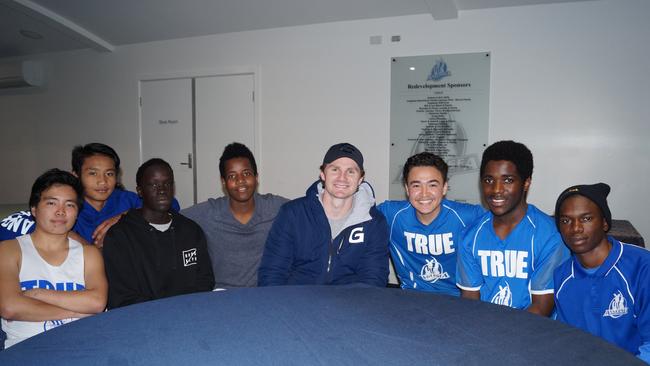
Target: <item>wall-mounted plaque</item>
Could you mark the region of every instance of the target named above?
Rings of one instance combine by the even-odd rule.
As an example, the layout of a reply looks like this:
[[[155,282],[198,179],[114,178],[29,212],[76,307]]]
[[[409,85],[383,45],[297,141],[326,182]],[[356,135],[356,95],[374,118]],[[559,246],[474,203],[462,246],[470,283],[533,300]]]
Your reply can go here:
[[[401,175],[404,163],[408,157],[419,152],[427,151],[437,154],[445,160],[449,166],[449,189],[447,197],[456,200],[474,203],[480,203],[478,179],[481,155],[488,142],[490,73],[490,52],[477,53],[402,57],[392,57],[391,77],[390,184],[389,195],[391,199],[404,199],[405,195]]]

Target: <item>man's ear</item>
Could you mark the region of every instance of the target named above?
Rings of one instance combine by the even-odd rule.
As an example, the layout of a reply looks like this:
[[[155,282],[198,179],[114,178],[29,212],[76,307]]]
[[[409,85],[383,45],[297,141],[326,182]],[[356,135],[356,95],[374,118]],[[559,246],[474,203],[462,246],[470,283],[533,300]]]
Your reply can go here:
[[[142,190],[140,186],[136,186],[136,191],[139,197],[142,198],[143,194],[142,196]]]
[[[524,192],[528,192],[531,184],[531,177],[528,177],[524,182],[523,184]]]
[[[448,191],[448,182],[445,182],[443,186],[443,191],[442,189],[443,197],[446,196],[446,195]]]
[[[609,225],[603,216],[603,231],[605,232],[609,231]]]

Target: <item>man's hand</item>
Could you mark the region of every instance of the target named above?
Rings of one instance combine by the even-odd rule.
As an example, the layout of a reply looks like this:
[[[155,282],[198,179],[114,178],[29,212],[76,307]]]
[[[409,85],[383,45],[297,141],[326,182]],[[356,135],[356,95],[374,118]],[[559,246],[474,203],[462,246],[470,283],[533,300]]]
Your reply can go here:
[[[97,227],[94,231],[92,235],[93,243],[97,248],[101,249],[103,246],[103,241],[108,230],[115,224],[119,221],[122,216],[126,214],[126,211],[122,213],[108,219],[103,222],[99,225]]]

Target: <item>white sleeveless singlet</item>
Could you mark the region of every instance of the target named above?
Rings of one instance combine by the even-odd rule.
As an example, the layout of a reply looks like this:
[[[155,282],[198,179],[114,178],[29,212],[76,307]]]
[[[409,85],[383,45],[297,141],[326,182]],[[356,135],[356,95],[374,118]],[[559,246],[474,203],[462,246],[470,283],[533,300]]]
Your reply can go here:
[[[67,259],[59,266],[52,266],[41,257],[34,246],[30,233],[16,238],[20,246],[22,257],[19,278],[21,290],[25,291],[34,288],[40,288],[61,291],[68,291],[81,290],[85,288],[84,275],[84,260],[82,244],[69,238],[69,249]],[[1,320],[2,330],[8,335],[5,344],[6,348],[35,335],[71,321],[77,318],[64,319],[33,322],[29,321],[13,321]]]

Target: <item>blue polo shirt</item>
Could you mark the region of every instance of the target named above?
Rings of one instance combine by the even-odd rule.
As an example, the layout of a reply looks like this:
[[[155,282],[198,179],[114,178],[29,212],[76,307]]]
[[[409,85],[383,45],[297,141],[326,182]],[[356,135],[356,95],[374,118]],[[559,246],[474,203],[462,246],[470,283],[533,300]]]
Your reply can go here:
[[[407,201],[386,201],[377,207],[385,216],[389,226],[390,253],[402,288],[458,296],[460,291],[456,285],[456,262],[457,248],[460,244],[463,231],[486,211],[480,206],[462,203],[444,199],[440,205],[439,215],[427,226],[419,221],[415,208]]]
[[[98,211],[87,202],[84,201],[82,208],[79,212],[77,220],[73,229],[77,233],[90,243],[92,243],[92,233],[101,223],[110,218],[133,208],[138,208],[142,206],[142,200],[136,193],[116,188],[110,195],[102,209]],[[0,221],[0,240],[8,240],[34,231],[36,226],[34,220],[29,211],[19,211],[8,216]],[[172,203],[172,210],[176,212],[180,209],[178,201],[175,198]]]
[[[596,271],[589,271],[583,267],[574,255],[555,270],[554,276],[557,319],[561,321],[603,338],[634,354],[639,354],[639,348],[642,344],[650,341],[650,252],[642,248],[620,242],[608,236],[612,247],[606,259]],[[650,355],[646,354],[643,361],[650,362]]]
[[[471,291],[480,291],[480,299],[484,301],[520,309],[527,309],[531,304],[533,295],[553,294],[554,290],[553,285],[553,271],[565,260],[569,257],[569,252],[556,228],[555,223],[550,217],[529,203],[526,214],[504,240],[500,239],[496,234],[493,227],[493,214],[488,212],[476,221],[475,225],[468,230],[463,239],[458,258],[457,284],[461,289]]]

